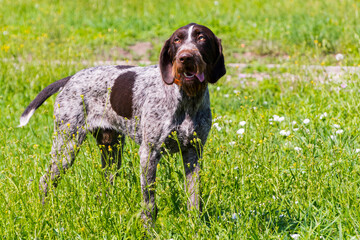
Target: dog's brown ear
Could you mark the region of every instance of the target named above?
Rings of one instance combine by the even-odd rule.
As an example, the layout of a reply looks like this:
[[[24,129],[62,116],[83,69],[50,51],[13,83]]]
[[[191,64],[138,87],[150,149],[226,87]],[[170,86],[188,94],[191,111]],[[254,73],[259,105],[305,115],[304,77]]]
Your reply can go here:
[[[217,82],[220,78],[226,74],[226,70],[225,65],[224,58],[222,50],[221,39],[218,39],[217,37],[217,43],[219,51],[218,56],[213,64],[211,69],[210,69],[208,77],[208,82],[213,84]]]
[[[170,39],[168,39],[165,43],[161,51],[160,58],[160,62],[159,62],[161,74],[162,78],[165,83],[169,85],[173,84],[174,80],[174,77],[172,73],[172,59],[170,45]]]

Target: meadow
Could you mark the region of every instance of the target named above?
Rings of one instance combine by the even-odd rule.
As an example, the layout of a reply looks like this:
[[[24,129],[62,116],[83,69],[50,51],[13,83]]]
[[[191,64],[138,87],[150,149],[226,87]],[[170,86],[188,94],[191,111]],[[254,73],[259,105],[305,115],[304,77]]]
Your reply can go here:
[[[140,239],[144,237],[159,239],[360,239],[360,120],[359,116],[360,106],[360,34],[359,1],[343,0],[298,1],[294,0],[208,1],[169,1],[165,0],[143,1],[117,1],[113,0],[95,1],[0,0],[0,239]],[[53,106],[55,97],[51,97],[35,113],[29,124],[22,128],[18,128],[20,114],[40,90],[54,81],[73,74],[86,67],[117,62],[140,65],[156,64],[163,43],[178,27],[194,22],[209,26],[222,41],[228,73],[215,85],[209,85],[212,106],[213,126],[201,160],[201,180],[203,211],[201,215],[187,210],[183,168],[179,155],[165,155],[159,165],[156,184],[159,212],[155,227],[148,232],[144,230],[140,217],[142,209],[140,187],[138,147],[129,138],[123,154],[124,160],[113,187],[104,179],[100,161],[100,153],[93,138],[89,136],[83,145],[74,165],[62,180],[56,190],[50,192],[47,204],[43,206],[40,201],[38,183],[49,163],[53,126]]]

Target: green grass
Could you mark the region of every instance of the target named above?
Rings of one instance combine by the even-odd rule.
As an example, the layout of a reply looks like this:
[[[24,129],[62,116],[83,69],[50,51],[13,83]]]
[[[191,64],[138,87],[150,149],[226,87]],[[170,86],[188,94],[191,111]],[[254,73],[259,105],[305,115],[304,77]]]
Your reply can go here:
[[[54,239],[142,238],[145,233],[140,218],[141,206],[138,147],[128,139],[124,152],[124,162],[113,187],[104,180],[100,164],[100,154],[93,139],[89,137],[82,147],[74,165],[61,181],[58,188],[50,193],[48,202],[44,207],[40,202],[38,182],[48,165],[53,131],[52,107],[55,97],[50,98],[37,111],[26,127],[16,128],[22,111],[41,89],[56,80],[74,73],[99,60],[125,60],[124,56],[109,53],[115,48],[129,49],[134,43],[147,41],[153,45],[148,57],[153,63],[157,61],[162,44],[175,29],[190,22],[196,22],[209,26],[222,40],[227,63],[238,62],[250,64],[245,68],[228,67],[228,75],[210,88],[214,125],[208,140],[201,163],[203,212],[201,216],[187,210],[183,170],[179,155],[167,156],[162,159],[157,176],[157,201],[160,213],[149,238],[169,239],[294,239],[294,234],[300,234],[299,239],[360,239],[360,176],[359,101],[360,90],[359,73],[344,72],[341,76],[326,72],[326,68],[312,69],[309,65],[320,65],[358,66],[360,62],[360,45],[359,2],[355,1],[191,1],[121,1],[17,1],[1,0],[0,6],[0,239]],[[340,62],[334,58],[338,52],[345,56]],[[282,122],[274,121],[274,114],[284,118]],[[279,68],[271,68],[268,63],[280,64]],[[281,130],[290,131],[288,136],[281,135]],[[236,134],[240,128],[244,128],[244,134]],[[243,127],[241,121],[247,121]],[[326,112],[327,116],[320,118]]]

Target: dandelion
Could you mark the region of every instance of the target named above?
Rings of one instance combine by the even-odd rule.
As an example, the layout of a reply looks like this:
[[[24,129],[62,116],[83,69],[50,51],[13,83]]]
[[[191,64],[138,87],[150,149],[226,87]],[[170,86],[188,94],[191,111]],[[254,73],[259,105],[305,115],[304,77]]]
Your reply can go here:
[[[333,127],[336,128],[340,128],[340,125],[336,124],[334,124]]]
[[[280,135],[285,136],[289,136],[291,132],[290,131],[282,130],[280,131]]]
[[[219,125],[219,123],[214,123],[213,126],[219,131],[222,129]]]
[[[294,150],[299,152],[300,151],[303,149],[299,147],[294,147]]]
[[[240,128],[236,133],[239,135],[243,135],[245,131],[245,129],[244,128]]]
[[[303,123],[306,124],[310,123],[310,120],[309,119],[305,119],[304,118]]]
[[[344,59],[344,56],[340,53],[339,53],[335,55],[335,59],[338,61],[340,61]]]
[[[246,121],[241,121],[239,124],[242,126],[244,126],[246,123]]]
[[[338,134],[342,134],[343,132],[343,130],[341,129],[338,130],[334,133]]]

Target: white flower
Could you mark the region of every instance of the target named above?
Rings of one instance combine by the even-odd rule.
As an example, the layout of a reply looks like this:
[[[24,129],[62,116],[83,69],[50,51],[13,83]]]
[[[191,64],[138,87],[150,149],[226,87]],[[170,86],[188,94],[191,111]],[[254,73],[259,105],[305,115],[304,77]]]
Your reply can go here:
[[[263,104],[266,105],[269,103],[266,101],[264,101]]]
[[[309,119],[305,119],[304,118],[303,123],[306,124],[310,123],[310,120]]]
[[[281,122],[285,120],[285,117],[280,117],[277,115],[273,115],[273,120],[279,122]]]
[[[336,136],[332,135],[329,137],[333,140],[337,139],[336,138]]]
[[[296,125],[298,123],[296,121],[292,121],[292,125]]]
[[[338,134],[342,134],[343,132],[343,130],[341,129],[338,130],[334,133]]]
[[[356,149],[355,151],[356,153],[360,153],[360,149]]]
[[[236,94],[240,92],[238,90],[234,90],[234,91],[232,92]]]
[[[290,234],[291,238],[295,239],[296,240],[300,238],[300,234],[291,234],[291,236]]]
[[[219,125],[219,123],[214,123],[213,126],[219,131],[222,129]]]
[[[300,129],[298,128],[294,128],[293,131],[298,131]]]
[[[280,131],[280,135],[285,136],[289,136],[291,132],[290,131],[282,130]]]
[[[336,124],[334,124],[333,127],[336,128],[340,128],[340,125]]]
[[[214,1],[214,5],[217,6],[219,5],[219,2],[218,1]]]
[[[244,126],[246,123],[246,121],[241,121],[239,124],[242,126]]]
[[[225,98],[229,98],[229,94],[225,94],[224,96]]]
[[[230,142],[229,141],[229,145],[233,146],[234,145],[237,143],[234,141]]]
[[[8,31],[3,31],[3,35],[8,35]]]
[[[240,128],[236,133],[240,135],[243,135],[245,131],[245,129],[244,128]]]
[[[217,91],[220,91],[220,87],[217,87]]]
[[[335,57],[337,61],[340,61],[344,59],[344,56],[340,53],[338,53],[338,55],[337,53]]]
[[[347,85],[348,84],[344,83],[340,85],[341,89],[342,87],[343,89],[347,87]]]
[[[294,147],[294,150],[297,151],[301,151],[303,149],[299,147]]]
[[[320,115],[320,119],[322,119],[326,117],[327,117],[327,113],[325,111],[324,113]]]

